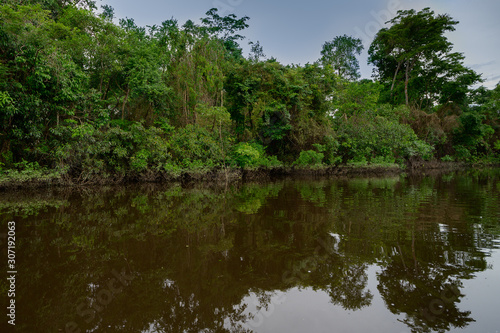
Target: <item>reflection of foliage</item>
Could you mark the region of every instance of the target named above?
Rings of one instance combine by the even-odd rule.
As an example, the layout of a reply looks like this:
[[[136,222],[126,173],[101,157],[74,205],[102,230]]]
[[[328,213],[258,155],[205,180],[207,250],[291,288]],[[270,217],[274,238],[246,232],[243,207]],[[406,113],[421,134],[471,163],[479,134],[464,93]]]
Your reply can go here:
[[[324,188],[323,189],[324,184],[318,183],[320,184],[308,183],[303,183],[297,188],[300,193],[301,197],[305,200],[314,203],[319,207],[323,206],[326,200]]]
[[[40,212],[46,212],[50,208],[58,208],[67,204],[66,200],[57,200],[33,199],[29,200],[15,201],[10,200],[8,201],[0,201],[0,212],[2,212],[2,215],[7,215],[11,214],[13,215],[26,217],[31,216],[36,216]]]
[[[402,321],[415,332],[446,332],[452,327],[462,328],[474,321],[470,316],[470,311],[460,311],[456,305],[462,296],[459,291],[460,281],[454,276],[454,270],[440,267],[421,267],[417,270],[406,266],[403,259],[395,256],[394,261],[378,275],[379,281],[378,288],[390,311],[396,314],[405,313],[407,317]]]
[[[379,265],[378,288],[390,312],[405,315],[405,323],[414,330],[440,330],[467,325],[472,319],[468,311],[459,311],[456,304],[463,295],[446,304],[442,314],[428,317],[421,313],[451,285],[460,288],[462,280],[488,268],[483,250],[494,248],[498,232],[498,172],[449,177],[444,181],[431,178],[374,179],[309,182],[279,182],[262,185],[250,184],[228,189],[222,189],[143,186],[139,187],[68,190],[52,190],[43,195],[16,196],[2,202],[1,217],[17,221],[19,236],[19,270],[31,273],[19,276],[19,300],[28,305],[19,310],[23,318],[34,318],[22,324],[21,330],[56,331],[74,320],[82,330],[139,331],[154,329],[160,332],[179,331],[244,332],[248,327],[244,324],[259,314],[249,310],[245,301],[250,293],[256,295],[258,312],[273,308],[273,294],[287,291],[291,288],[310,288],[327,293],[332,303],[351,311],[372,305],[373,293],[368,289],[367,268],[375,264]],[[87,324],[76,309],[81,302],[98,302],[99,294],[113,277],[112,270],[120,271],[124,267],[136,278]],[[28,197],[41,204],[28,210],[17,209]]]
[[[350,310],[357,310],[370,305],[373,297],[372,293],[368,290],[365,290],[368,279],[366,273],[367,264],[347,264],[346,266],[332,283],[328,292],[333,303],[340,305],[345,309]]]
[[[274,197],[278,194],[282,186],[273,184],[265,186],[255,185],[246,185],[242,187],[237,196],[240,202],[236,204],[236,209],[240,212],[248,214],[253,214],[258,212],[260,208],[265,202],[267,197]]]

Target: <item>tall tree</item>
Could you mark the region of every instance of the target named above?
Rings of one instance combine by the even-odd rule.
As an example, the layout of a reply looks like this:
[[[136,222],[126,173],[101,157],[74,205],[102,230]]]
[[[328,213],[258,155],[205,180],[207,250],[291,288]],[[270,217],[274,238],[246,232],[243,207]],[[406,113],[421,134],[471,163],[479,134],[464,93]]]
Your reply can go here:
[[[355,80],[360,77],[359,70],[359,63],[355,55],[359,55],[363,49],[362,43],[360,39],[355,38],[345,35],[336,37],[331,41],[329,41],[324,44],[321,52],[321,62],[325,65],[331,65],[339,76],[351,80]]]
[[[454,31],[458,21],[453,20],[448,14],[435,15],[431,8],[426,8],[421,11],[409,10],[399,11],[397,16],[388,22],[393,25],[388,28],[384,28],[379,31],[369,49],[369,62],[375,66],[375,76],[383,83],[390,85],[391,99],[397,100],[394,95],[399,89],[398,85],[402,83],[404,88],[404,100],[407,106],[410,102],[410,82],[415,83],[413,89],[419,90],[416,98],[427,98],[433,94],[435,103],[440,101],[445,90],[435,91],[436,87],[432,87],[424,82],[420,82],[420,87],[416,84],[419,78],[441,78],[440,83],[449,88],[449,82],[454,81],[461,83],[466,88],[480,79],[478,75],[464,66],[462,62],[463,58],[460,53],[451,53],[452,45],[444,34],[448,31]]]
[[[20,156],[27,151],[26,147],[32,148],[45,139],[49,127],[59,123],[61,115],[73,115],[79,106],[87,79],[82,70],[74,63],[60,41],[65,38],[68,30],[64,25],[56,23],[50,16],[48,11],[43,9],[40,5],[24,6],[16,6],[2,5],[0,9],[0,125],[0,153],[11,150]]]
[[[92,10],[97,8],[95,0],[2,0],[2,3],[14,5],[21,5],[25,6],[36,5],[40,5],[44,9],[50,11],[52,18],[58,18],[67,7],[73,6],[86,9]]]
[[[222,40],[225,47],[228,52],[233,55],[233,57],[239,58],[243,55],[241,49],[237,41],[243,39],[245,38],[237,32],[246,29],[249,25],[246,23],[249,19],[248,15],[240,18],[233,14],[228,15],[223,17],[218,14],[218,8],[212,8],[206,13],[207,17],[201,19],[204,30],[209,34]]]

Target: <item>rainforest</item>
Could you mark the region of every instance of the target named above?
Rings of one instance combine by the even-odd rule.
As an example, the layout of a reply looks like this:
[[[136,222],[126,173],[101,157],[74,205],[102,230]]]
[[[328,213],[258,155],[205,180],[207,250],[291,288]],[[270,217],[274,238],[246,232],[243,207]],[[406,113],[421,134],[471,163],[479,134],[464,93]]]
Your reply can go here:
[[[347,166],[363,168],[373,166],[407,168],[412,165],[436,163],[494,164],[500,162],[500,84],[493,89],[481,87],[482,75],[464,65],[464,54],[455,51],[447,37],[459,22],[446,14],[437,14],[429,8],[421,10],[402,10],[377,33],[368,50],[368,60],[375,70],[371,79],[360,79],[358,57],[363,48],[362,40],[348,35],[339,35],[324,43],[319,60],[304,65],[284,64],[266,54],[259,41],[249,42],[250,54],[243,53],[244,32],[250,23],[250,17],[221,16],[215,8],[208,10],[205,17],[180,23],[172,17],[159,25],[140,27],[130,18],[115,19],[113,7],[105,5],[98,9],[94,1],[25,1],[5,0],[0,7],[0,184],[69,182],[80,184],[120,183],[127,181],[159,181],[179,177],[187,172],[203,174],[215,171],[263,169],[268,170],[291,169],[314,170]]]

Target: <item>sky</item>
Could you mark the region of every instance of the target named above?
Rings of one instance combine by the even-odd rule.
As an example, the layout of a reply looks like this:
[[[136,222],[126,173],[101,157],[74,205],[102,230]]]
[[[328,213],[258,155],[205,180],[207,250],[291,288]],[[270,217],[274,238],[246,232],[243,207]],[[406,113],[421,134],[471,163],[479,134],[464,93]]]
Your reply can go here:
[[[234,14],[238,17],[249,16],[249,28],[240,33],[247,38],[240,43],[247,55],[249,50],[248,42],[259,41],[267,58],[273,57],[283,64],[301,64],[312,63],[319,59],[322,46],[325,42],[344,34],[359,38],[363,41],[365,49],[359,59],[362,78],[371,78],[373,68],[367,64],[367,51],[377,31],[384,26],[385,22],[396,16],[398,10],[409,9],[420,10],[428,6],[437,14],[448,14],[455,20],[459,21],[455,31],[447,33],[450,42],[454,44],[453,51],[463,53],[465,57],[465,65],[482,74],[485,81],[482,85],[492,89],[500,80],[500,7],[500,0],[348,0],[344,1],[310,0],[295,1],[291,0],[166,0],[97,0],[97,6],[107,4],[114,8],[116,18],[133,18],[138,26],[144,26],[158,24],[170,18],[177,19],[180,25],[190,19],[197,23],[210,8],[218,8],[220,15]]]

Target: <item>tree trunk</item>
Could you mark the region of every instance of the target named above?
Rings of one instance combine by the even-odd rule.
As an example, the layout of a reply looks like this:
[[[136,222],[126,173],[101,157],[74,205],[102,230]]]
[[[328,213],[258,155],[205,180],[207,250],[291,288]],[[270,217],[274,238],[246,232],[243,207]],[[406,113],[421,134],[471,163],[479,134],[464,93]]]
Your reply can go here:
[[[184,109],[185,125],[189,124],[188,123],[188,119],[187,102],[187,86],[186,89],[184,93]]]
[[[405,84],[405,96],[406,106],[409,106],[408,87],[409,79],[411,70],[412,70],[416,63],[419,58],[420,55],[417,54],[413,59],[410,65],[409,60],[406,62]]]
[[[410,67],[408,61],[406,63],[405,80],[405,100],[406,106],[409,106],[408,89],[409,77]]]
[[[124,120],[125,108],[129,94],[130,90],[131,89],[127,86],[126,94],[122,105],[122,112],[121,117],[122,121]]]
[[[399,71],[400,67],[402,63],[402,61],[401,61],[397,63],[399,64],[398,65],[397,67],[394,75],[393,80],[391,87],[391,95],[392,97],[392,92],[394,88],[396,78]]]

